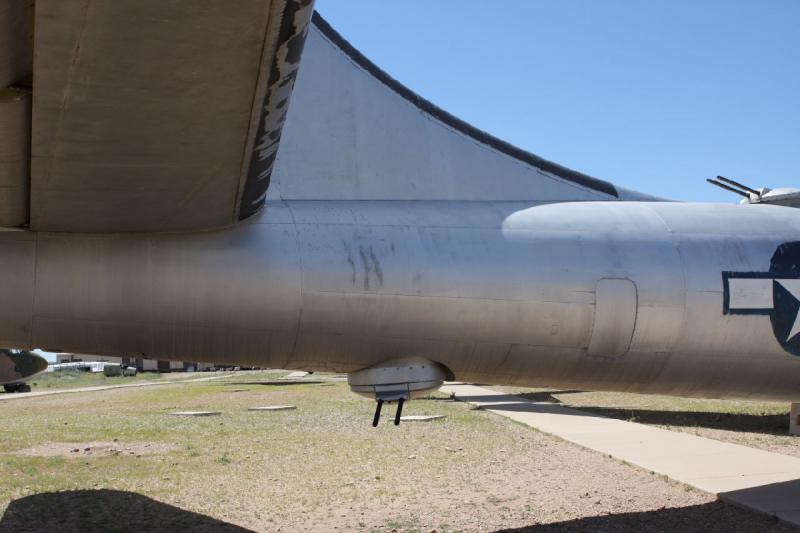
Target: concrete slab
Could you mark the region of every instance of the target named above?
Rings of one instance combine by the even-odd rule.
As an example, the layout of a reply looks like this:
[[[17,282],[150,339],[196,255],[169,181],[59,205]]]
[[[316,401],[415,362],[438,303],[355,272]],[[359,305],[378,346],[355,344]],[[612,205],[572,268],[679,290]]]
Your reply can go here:
[[[427,422],[446,418],[446,415],[409,415],[407,416],[401,416],[400,421],[403,422]]]
[[[795,481],[795,474],[790,474],[780,475],[772,473],[772,474],[741,475],[689,478],[686,482],[704,491],[720,495],[726,493],[761,487],[773,486],[782,483]]]
[[[172,416],[193,417],[198,417],[217,416],[222,414],[218,411],[182,411],[180,412],[172,412],[167,414]]]
[[[282,377],[281,379],[294,379],[306,377],[308,374],[308,372],[302,371],[294,371]]]
[[[295,410],[297,406],[289,405],[276,405],[274,406],[262,406],[252,407],[248,408],[248,411],[276,411]]]
[[[800,479],[791,479],[783,482],[760,485],[720,493],[720,498],[745,507],[774,514],[781,513],[800,513],[798,506],[800,502]]]
[[[785,522],[795,524],[800,523],[800,512],[779,512],[775,514],[779,519]]]
[[[612,419],[551,403],[538,402],[467,384],[453,383],[444,385],[441,391],[452,394],[455,398],[582,446],[608,455],[716,495],[722,500],[742,507],[772,515],[789,523],[800,525],[800,459],[678,432],[674,432],[641,424]]]

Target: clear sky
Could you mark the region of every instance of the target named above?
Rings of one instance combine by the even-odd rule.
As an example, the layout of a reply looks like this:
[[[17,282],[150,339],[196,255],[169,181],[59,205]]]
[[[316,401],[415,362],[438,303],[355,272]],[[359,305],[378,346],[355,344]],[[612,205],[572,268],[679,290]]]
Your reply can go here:
[[[352,44],[392,76],[441,107],[480,128],[540,156],[623,186],[670,198],[698,201],[737,201],[739,197],[706,184],[704,179],[720,174],[756,187],[800,186],[800,0],[602,0],[316,0],[317,10]]]

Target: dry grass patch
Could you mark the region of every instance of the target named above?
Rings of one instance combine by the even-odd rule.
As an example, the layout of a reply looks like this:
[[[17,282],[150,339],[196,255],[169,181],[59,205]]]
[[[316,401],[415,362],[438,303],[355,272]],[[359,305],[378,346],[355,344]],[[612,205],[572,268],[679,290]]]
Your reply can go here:
[[[658,530],[692,530],[699,519],[707,531],[763,530],[777,525],[767,518],[714,502],[712,497],[619,462],[441,396],[409,402],[407,415],[445,414],[448,418],[424,424],[391,425],[388,412],[379,428],[370,427],[374,404],[349,392],[346,384],[250,385],[233,395],[229,390],[246,386],[206,381],[140,389],[118,389],[95,393],[35,398],[4,405],[5,437],[0,443],[0,511],[4,511],[0,531],[114,531],[122,525],[140,530],[251,530],[484,531],[546,524],[567,530],[630,529],[648,523]],[[169,447],[150,455],[110,454],[71,460],[61,456],[41,457],[7,453],[57,442],[112,442],[142,442]],[[182,418],[167,415],[172,410],[221,410],[220,417]],[[274,412],[249,412],[250,406],[291,403],[297,410]]]

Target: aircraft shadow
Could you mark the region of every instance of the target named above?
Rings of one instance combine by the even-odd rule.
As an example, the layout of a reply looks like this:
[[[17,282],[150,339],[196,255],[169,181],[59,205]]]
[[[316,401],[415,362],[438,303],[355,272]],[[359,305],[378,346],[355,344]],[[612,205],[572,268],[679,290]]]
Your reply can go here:
[[[561,400],[554,396],[558,394],[567,394],[583,392],[576,390],[552,390],[532,393],[510,394],[494,395],[490,397],[482,396],[460,395],[456,396],[458,401],[473,402],[484,402],[489,400],[493,403],[502,404],[509,403],[507,404],[525,405],[518,402],[520,398],[534,402],[558,404],[562,404]]]
[[[543,533],[584,532],[665,532],[676,531],[693,533],[708,532],[726,532],[775,531],[787,532],[796,531],[793,527],[780,523],[774,518],[763,516],[732,506],[720,501],[716,501],[705,504],[676,508],[588,517],[548,524],[538,524],[519,528],[498,530],[498,533],[522,533],[526,532]]]
[[[110,490],[78,490],[71,491],[44,493],[24,497],[11,502],[0,520],[0,533],[41,532],[77,533],[82,532],[158,532],[173,531],[196,532],[246,533],[253,531],[232,524],[166,504],[133,492]]]
[[[112,490],[77,490],[36,494],[12,501],[0,520],[0,533],[40,532],[44,533],[113,532],[148,532],[248,533],[252,530],[157,501],[136,493]],[[778,523],[776,519],[760,515],[718,501],[705,504],[667,509],[586,517],[549,524],[535,524],[519,528],[499,530],[510,533],[534,532],[538,533],[620,531],[655,532],[676,531],[686,532],[797,531],[787,525]]]
[[[674,411],[590,406],[566,406],[581,413],[653,425],[661,425],[685,427],[699,427],[732,431],[757,433],[781,436],[788,435],[788,414],[775,414],[767,415],[712,412]],[[549,412],[546,403],[565,405],[553,395],[579,391],[550,391],[512,395],[495,396],[490,399],[495,405],[482,407],[486,409],[495,408],[519,412]],[[486,397],[472,396],[459,396],[458,399],[464,401],[486,401]],[[518,398],[542,403],[532,404],[519,403]]]
[[[572,394],[584,392],[585,391],[573,390],[555,390],[551,391],[544,391],[528,393],[522,393],[515,396],[517,396],[531,401],[540,402],[562,403],[563,402],[553,395],[560,394]]]
[[[619,408],[579,407],[580,410],[603,416],[646,424],[688,427],[700,427],[741,432],[748,432],[775,435],[788,435],[788,429],[789,419],[788,414],[776,415],[738,414],[711,412],[665,411]]]

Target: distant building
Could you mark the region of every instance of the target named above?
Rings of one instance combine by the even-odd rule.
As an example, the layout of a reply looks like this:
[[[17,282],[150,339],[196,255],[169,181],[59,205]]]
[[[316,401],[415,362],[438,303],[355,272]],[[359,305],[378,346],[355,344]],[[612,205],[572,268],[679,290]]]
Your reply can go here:
[[[113,363],[120,364],[124,367],[129,366],[135,367],[139,371],[175,372],[186,371],[193,371],[204,369],[198,363],[192,362],[173,361],[157,360],[145,358],[107,356],[103,355],[76,354],[70,353],[58,353],[56,357],[58,363],[94,362],[101,363]],[[208,367],[209,365],[203,363],[203,367]]]

